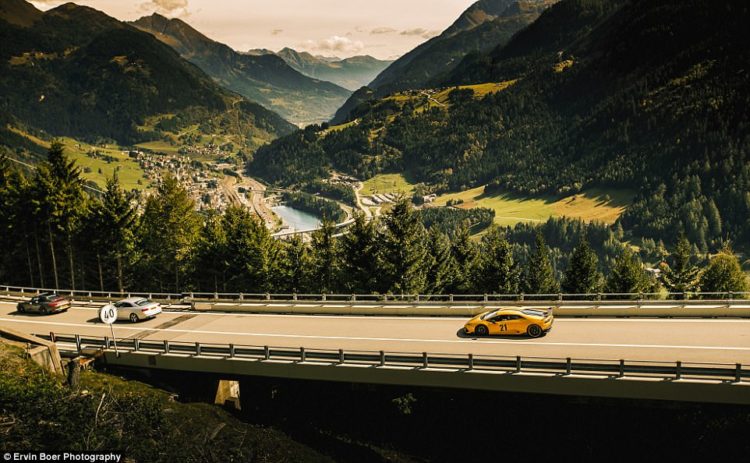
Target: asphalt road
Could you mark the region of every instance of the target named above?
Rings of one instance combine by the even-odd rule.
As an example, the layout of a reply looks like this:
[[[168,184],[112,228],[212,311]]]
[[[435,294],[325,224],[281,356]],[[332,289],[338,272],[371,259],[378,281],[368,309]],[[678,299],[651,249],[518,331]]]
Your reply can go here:
[[[331,349],[398,352],[427,352],[435,354],[461,354],[561,358],[668,362],[750,364],[750,320],[720,319],[557,319],[552,331],[543,338],[507,337],[472,338],[460,333],[466,318],[441,318],[265,315],[181,312],[165,312],[154,319],[138,323],[118,322],[114,327],[116,337],[255,346]],[[45,316],[16,313],[14,303],[0,302],[0,325],[23,332],[41,334],[50,333],[109,336],[109,327],[99,322],[97,308],[74,307],[66,313]]]

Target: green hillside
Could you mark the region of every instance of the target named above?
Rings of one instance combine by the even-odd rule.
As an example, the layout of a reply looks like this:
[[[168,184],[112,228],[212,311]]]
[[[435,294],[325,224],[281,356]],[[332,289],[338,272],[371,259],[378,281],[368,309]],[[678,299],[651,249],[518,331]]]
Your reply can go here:
[[[7,129],[9,125],[27,130],[39,129],[49,136],[68,136],[92,142],[106,140],[125,145],[162,139],[166,134],[197,123],[205,133],[232,133],[239,145],[250,149],[293,130],[292,126],[276,114],[223,89],[196,67],[183,60],[177,53],[148,34],[93,9],[69,3],[43,13],[38,11],[33,21],[28,20],[30,3],[25,8],[7,9],[0,17],[0,88],[3,109],[0,116],[0,142],[13,147],[16,137]],[[171,114],[170,120],[152,130],[142,130],[149,116]],[[23,4],[22,0],[4,0],[4,4]],[[14,19],[14,11],[24,11],[22,19]]]
[[[487,184],[488,193],[505,192],[531,197],[549,196],[562,198],[593,188],[636,190],[636,199],[621,221],[632,234],[672,242],[682,231],[702,249],[716,249],[727,237],[744,247],[750,240],[750,210],[749,127],[745,116],[750,97],[747,68],[750,41],[744,30],[749,18],[747,3],[736,0],[710,2],[706,0],[674,1],[564,0],[545,11],[536,22],[516,35],[509,43],[483,55],[468,56],[439,89],[410,91],[358,104],[350,117],[357,121],[339,130],[309,129],[260,149],[251,167],[273,181],[290,184],[335,169],[366,178],[381,172],[403,172],[432,191],[461,191]],[[485,94],[477,90],[489,83],[514,82],[501,90]]]

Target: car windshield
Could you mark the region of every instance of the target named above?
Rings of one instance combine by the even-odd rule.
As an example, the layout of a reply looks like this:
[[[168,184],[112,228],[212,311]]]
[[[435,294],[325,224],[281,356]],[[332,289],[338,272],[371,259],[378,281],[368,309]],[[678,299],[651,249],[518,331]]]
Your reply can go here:
[[[481,317],[482,320],[486,320],[496,315],[498,311],[496,310],[487,313]]]
[[[138,306],[144,306],[150,303],[151,302],[147,299],[141,299],[135,302],[137,303],[134,303]]]

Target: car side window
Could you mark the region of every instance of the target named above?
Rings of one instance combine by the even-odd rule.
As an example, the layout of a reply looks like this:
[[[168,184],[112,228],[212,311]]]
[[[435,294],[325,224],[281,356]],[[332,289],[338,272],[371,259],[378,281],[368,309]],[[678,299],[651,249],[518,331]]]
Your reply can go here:
[[[122,302],[118,302],[113,305],[117,308],[127,307],[127,303]]]

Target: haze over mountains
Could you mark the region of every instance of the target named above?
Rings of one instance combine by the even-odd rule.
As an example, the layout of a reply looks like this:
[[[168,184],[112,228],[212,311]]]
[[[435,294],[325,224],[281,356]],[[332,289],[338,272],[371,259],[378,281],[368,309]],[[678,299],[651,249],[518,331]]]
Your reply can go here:
[[[335,57],[324,57],[314,56],[307,52],[298,52],[290,48],[285,48],[276,53],[293,68],[306,75],[335,83],[352,91],[368,84],[382,71],[393,62],[380,60],[370,56],[358,56],[342,59]]]
[[[222,85],[278,113],[293,123],[301,125],[328,120],[352,92],[330,82],[309,77],[292,68],[280,57],[270,54],[242,54],[221,43],[211,40],[180,19],[168,19],[155,13],[131,23],[136,27],[151,34],[174,49],[183,57],[198,66]]]
[[[184,60],[173,50],[146,33],[91,8],[68,3],[43,13],[24,0],[0,0],[0,94],[3,100],[0,115],[0,140],[7,144],[23,143],[8,125],[32,132],[39,130],[55,136],[67,135],[90,140],[104,139],[126,144],[163,137],[160,126],[148,126],[150,118],[168,119],[172,130],[202,122],[206,130],[236,135],[239,143],[253,148],[294,128],[276,114],[221,87],[198,68]]]

